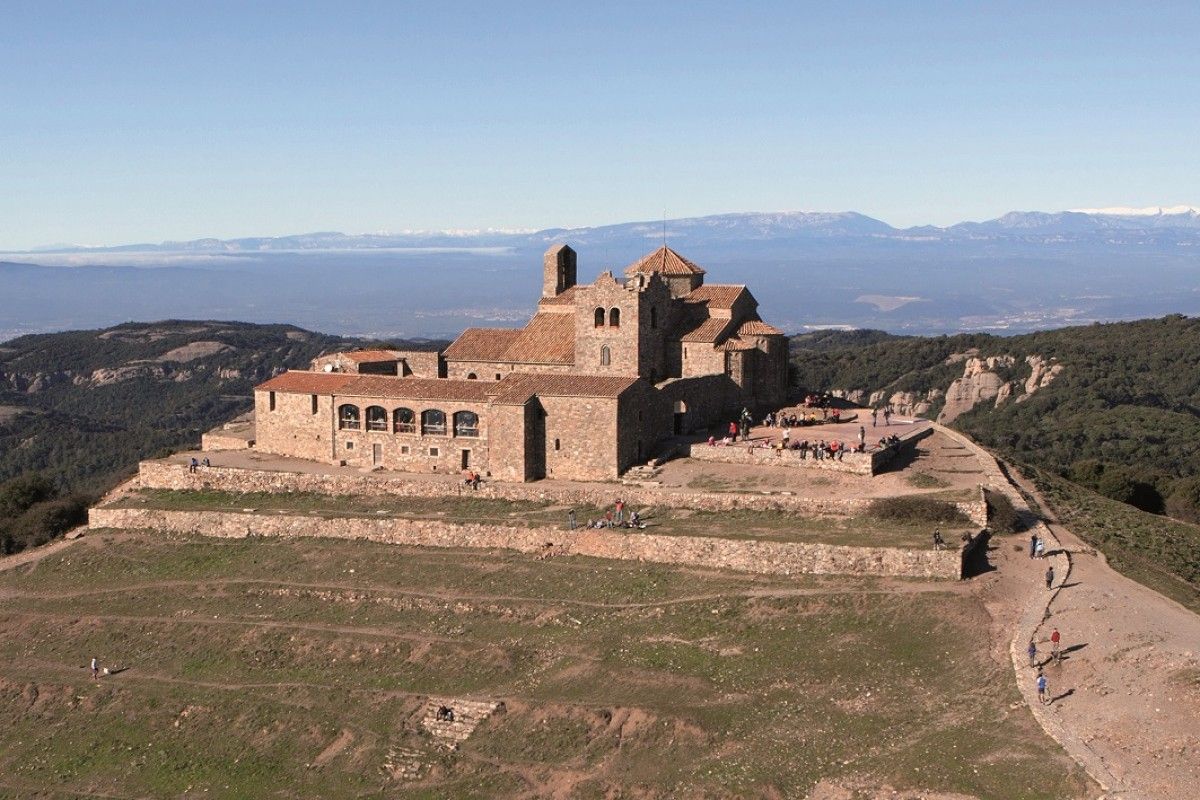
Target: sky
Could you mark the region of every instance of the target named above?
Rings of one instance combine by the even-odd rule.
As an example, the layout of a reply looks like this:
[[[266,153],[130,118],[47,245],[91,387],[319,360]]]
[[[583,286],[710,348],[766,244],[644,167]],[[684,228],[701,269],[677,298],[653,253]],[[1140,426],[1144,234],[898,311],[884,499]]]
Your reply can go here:
[[[1059,210],[1080,207],[1200,204],[1200,44],[1200,3],[1024,3],[434,2],[424,3],[0,2],[0,251],[64,243],[101,245],[336,230],[345,232],[574,226],[741,211],[857,210],[898,226],[992,218],[1011,210]]]

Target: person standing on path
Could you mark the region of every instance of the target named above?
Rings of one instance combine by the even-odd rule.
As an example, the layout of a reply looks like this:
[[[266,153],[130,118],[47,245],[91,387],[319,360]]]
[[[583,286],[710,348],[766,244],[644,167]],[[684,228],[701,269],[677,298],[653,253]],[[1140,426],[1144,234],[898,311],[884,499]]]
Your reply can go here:
[[[1055,628],[1052,633],[1050,638],[1051,644],[1051,658],[1058,663],[1061,659],[1060,648],[1061,635],[1057,628]]]
[[[860,425],[859,434],[859,448],[860,452],[865,450],[865,427]]]
[[[618,525],[622,524],[624,520],[624,511],[625,505],[623,499],[617,498],[615,505],[615,520]]]
[[[1045,577],[1046,581],[1046,589],[1052,589],[1055,576],[1054,569],[1052,565],[1047,568]]]
[[[871,412],[872,424],[873,429],[877,426],[878,410],[877,408],[872,408]]]
[[[1029,551],[1029,556],[1031,559],[1035,557],[1039,541],[1039,538],[1036,533],[1031,534]]]
[[[573,508],[569,510],[568,517],[568,524],[570,530],[575,530],[577,526],[576,512]]]
[[[1044,674],[1039,670],[1036,681],[1036,684],[1039,703],[1044,705],[1049,702],[1048,693],[1048,681]]]
[[[1027,650],[1029,661],[1029,666],[1032,668],[1037,667],[1037,647],[1035,641],[1031,639],[1028,646]]]
[[[90,666],[91,673],[94,681],[98,682],[99,674],[99,663],[97,658],[93,656],[91,659]]]

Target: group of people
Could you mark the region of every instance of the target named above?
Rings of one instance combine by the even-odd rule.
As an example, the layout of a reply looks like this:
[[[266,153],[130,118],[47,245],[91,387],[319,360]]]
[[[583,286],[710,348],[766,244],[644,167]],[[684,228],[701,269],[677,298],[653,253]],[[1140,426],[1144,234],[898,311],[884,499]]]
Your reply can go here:
[[[481,483],[481,477],[478,471],[468,469],[463,472],[463,485],[468,487],[477,491]]]
[[[768,413],[761,423],[766,427],[792,428],[818,424],[825,421],[840,422],[840,409],[821,408],[821,416],[818,420],[816,412],[812,411],[806,414],[802,413],[798,416],[796,413],[786,414],[782,411]]]
[[[1035,683],[1039,703],[1045,705],[1053,702],[1049,692],[1048,680],[1043,670],[1044,663],[1039,661],[1037,643],[1031,639],[1028,645],[1027,651],[1030,668],[1037,668]],[[1050,638],[1051,651],[1049,660],[1056,664],[1061,664],[1063,653],[1061,647],[1061,635],[1058,629],[1054,628]]]
[[[872,408],[871,413],[872,423],[872,427],[876,427],[878,423],[878,418],[882,415],[885,426],[890,425],[891,413],[890,406],[885,406],[881,409],[877,408]]]
[[[210,460],[208,457],[204,457],[202,461],[199,460],[195,457],[191,457],[188,466],[189,473],[196,473],[201,466],[207,468],[211,466]]]
[[[623,499],[618,498],[611,509],[606,510],[603,516],[595,519],[589,518],[584,525],[585,529],[612,529],[616,528],[633,529],[645,529],[647,525],[637,510],[632,510],[626,515],[626,505]],[[579,526],[575,509],[570,509],[568,513],[568,529],[575,530]]]

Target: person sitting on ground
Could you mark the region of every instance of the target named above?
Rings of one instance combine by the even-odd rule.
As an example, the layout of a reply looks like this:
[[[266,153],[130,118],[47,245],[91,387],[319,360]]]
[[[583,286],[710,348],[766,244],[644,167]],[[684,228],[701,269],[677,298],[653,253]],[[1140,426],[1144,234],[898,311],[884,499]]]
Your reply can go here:
[[[202,463],[205,468],[207,468],[211,467],[211,463],[209,458],[205,456]]]

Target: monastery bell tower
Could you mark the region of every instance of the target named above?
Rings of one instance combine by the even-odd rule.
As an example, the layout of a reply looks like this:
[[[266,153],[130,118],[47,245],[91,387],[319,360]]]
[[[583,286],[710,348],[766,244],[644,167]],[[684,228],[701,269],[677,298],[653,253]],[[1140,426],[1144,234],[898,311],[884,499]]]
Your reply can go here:
[[[576,285],[577,277],[576,252],[566,244],[559,244],[551,247],[544,255],[544,269],[543,292],[542,297],[548,299],[556,296]]]

